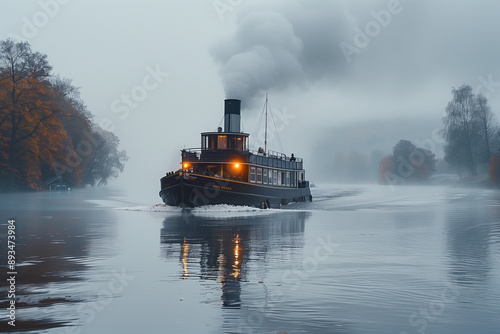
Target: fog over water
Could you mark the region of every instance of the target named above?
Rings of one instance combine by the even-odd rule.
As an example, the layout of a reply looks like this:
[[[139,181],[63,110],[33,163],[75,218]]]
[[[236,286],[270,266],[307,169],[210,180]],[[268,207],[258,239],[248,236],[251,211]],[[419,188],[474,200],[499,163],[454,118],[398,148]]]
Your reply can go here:
[[[109,188],[58,193],[46,193],[0,195],[0,219],[15,218],[17,227],[17,330],[28,333],[161,333],[168,327],[169,333],[422,333],[497,333],[500,329],[499,315],[500,305],[500,224],[497,191],[436,187],[335,186],[321,185],[313,190],[314,202],[266,210],[242,207],[216,206],[188,211],[156,204],[140,205],[123,196],[122,190]],[[0,305],[6,306],[6,282],[0,284]],[[0,325],[2,331],[9,329],[3,320]],[[4,263],[6,255],[1,251],[0,260]]]
[[[498,190],[437,186],[376,186],[380,161],[400,139],[407,139],[443,158],[442,119],[453,88],[466,84],[487,97],[492,113],[500,117],[500,45],[497,41],[500,2],[488,0],[478,2],[389,0],[263,0],[121,1],[5,0],[0,3],[0,40],[29,41],[33,50],[46,54],[54,73],[73,80],[96,123],[116,134],[129,158],[123,173],[107,187],[76,189],[72,191],[0,194],[0,261],[4,278],[7,260],[7,220],[16,220],[17,302],[17,331],[27,333],[398,333],[500,333],[500,211]],[[225,98],[242,98],[242,130],[249,133],[252,148],[263,142],[258,120],[267,94],[284,153],[303,158],[307,179],[313,183],[313,201],[269,210],[221,205],[184,211],[161,204],[159,180],[165,173],[179,168],[181,148],[200,147],[200,132],[215,131],[221,123]],[[365,169],[356,180],[346,178],[334,166],[336,155],[347,157]],[[5,322],[9,284],[3,278],[0,285],[0,333],[13,330]],[[274,136],[269,148],[279,149]]]
[[[285,152],[304,157],[310,178],[316,180],[324,179],[325,168],[318,167],[330,162],[336,133],[347,127],[363,129],[367,123],[377,125],[365,132],[376,132],[370,145],[387,153],[401,137],[400,128],[410,139],[430,140],[451,98],[450,88],[467,83],[487,96],[494,114],[500,109],[498,43],[494,43],[499,3],[492,1],[473,2],[433,1],[244,1],[136,2],[128,1],[117,3],[105,1],[66,2],[55,0],[40,4],[36,1],[2,1],[0,36],[28,40],[36,51],[45,52],[56,73],[73,80],[74,85],[81,87],[82,97],[99,122],[111,125],[130,157],[125,172],[117,182],[148,197],[147,204],[155,197],[160,175],[179,166],[179,148],[199,146],[199,132],[216,130],[222,117],[224,97],[244,98],[243,124],[246,131],[252,130],[264,101],[264,92],[269,91],[271,105],[281,121],[278,125]],[[354,139],[341,141],[344,151],[359,150]],[[144,96],[138,93],[151,72],[157,73],[156,80],[151,80]],[[346,57],[340,45],[350,45],[350,56]],[[315,147],[325,147],[319,154]]]

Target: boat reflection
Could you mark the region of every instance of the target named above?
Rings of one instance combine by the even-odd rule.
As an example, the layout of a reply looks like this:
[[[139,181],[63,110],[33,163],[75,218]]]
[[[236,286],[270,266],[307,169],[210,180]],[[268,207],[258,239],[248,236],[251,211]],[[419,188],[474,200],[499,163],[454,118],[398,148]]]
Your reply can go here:
[[[275,253],[283,253],[285,249],[302,248],[304,228],[308,214],[303,212],[282,212],[274,214],[240,217],[202,217],[185,211],[182,215],[165,218],[161,232],[161,241],[165,255],[169,259],[178,259],[181,266],[179,275],[181,279],[193,278],[220,282],[222,292],[221,299],[223,307],[232,308],[241,308],[241,283],[248,280],[249,261],[252,261],[252,268],[265,266],[270,257]]]

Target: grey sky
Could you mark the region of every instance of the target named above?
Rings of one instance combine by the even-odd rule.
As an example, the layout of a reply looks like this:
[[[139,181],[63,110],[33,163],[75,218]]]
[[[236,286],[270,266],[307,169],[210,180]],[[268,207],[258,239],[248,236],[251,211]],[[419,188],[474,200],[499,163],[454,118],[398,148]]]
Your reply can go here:
[[[413,119],[418,116],[429,119],[429,130],[417,129],[414,135],[430,138],[451,96],[450,89],[468,83],[488,96],[492,110],[497,116],[500,111],[500,46],[498,42],[500,3],[496,1],[470,1],[432,0],[336,1],[293,0],[271,1],[236,0],[148,1],[85,1],[51,0],[29,1],[2,0],[0,15],[0,38],[20,37],[30,42],[34,50],[46,53],[55,73],[73,79],[74,84],[81,87],[82,97],[99,121],[110,123],[131,158],[121,181],[136,185],[138,179],[145,183],[150,201],[155,201],[160,177],[164,172],[178,167],[180,147],[199,146],[199,132],[216,129],[221,119],[225,87],[233,95],[242,94],[246,107],[243,117],[245,130],[252,130],[264,99],[264,91],[269,91],[273,108],[281,117],[280,132],[285,150],[304,156],[314,178],[314,156],[308,148],[319,145],[318,138],[328,138],[327,131],[361,122],[375,121],[385,135],[397,124],[411,132]],[[341,43],[357,48],[348,61],[342,52]],[[365,33],[370,42],[359,38],[358,28]],[[249,92],[241,93],[241,87],[252,87]],[[382,143],[380,149],[387,149],[387,143]]]

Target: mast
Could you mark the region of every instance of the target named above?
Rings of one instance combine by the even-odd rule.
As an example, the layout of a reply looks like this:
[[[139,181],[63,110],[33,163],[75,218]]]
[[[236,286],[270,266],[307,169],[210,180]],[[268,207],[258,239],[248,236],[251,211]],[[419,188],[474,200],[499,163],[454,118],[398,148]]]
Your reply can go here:
[[[264,155],[267,155],[267,117],[268,113],[267,109],[268,103],[268,92],[266,92],[265,109],[265,142]]]

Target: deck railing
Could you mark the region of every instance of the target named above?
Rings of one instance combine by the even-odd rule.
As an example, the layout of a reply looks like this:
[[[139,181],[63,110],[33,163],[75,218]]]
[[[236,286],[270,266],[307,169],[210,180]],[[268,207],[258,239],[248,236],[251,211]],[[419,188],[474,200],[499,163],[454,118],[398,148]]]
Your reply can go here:
[[[294,169],[298,170],[303,169],[303,159],[301,158],[291,157],[279,152],[272,151],[268,151],[266,155],[263,151],[247,150],[243,152],[251,153],[248,158],[248,162],[271,167]],[[200,161],[202,153],[205,151],[208,153],[213,151],[209,150],[203,150],[200,148],[186,148],[182,150],[181,149],[183,161],[191,161],[193,162]],[[227,152],[231,152],[228,149]],[[222,151],[227,151],[225,150],[219,150]]]

